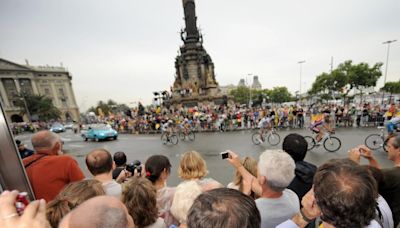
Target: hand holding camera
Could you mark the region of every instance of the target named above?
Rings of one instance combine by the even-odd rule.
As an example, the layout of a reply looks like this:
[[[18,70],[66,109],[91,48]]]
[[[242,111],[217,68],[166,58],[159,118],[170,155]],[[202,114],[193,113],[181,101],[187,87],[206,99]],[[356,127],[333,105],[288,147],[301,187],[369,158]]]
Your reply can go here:
[[[19,227],[28,227],[37,228],[50,227],[50,226],[46,218],[46,202],[43,200],[37,200],[30,203],[24,198],[26,194],[21,194],[19,197],[19,191],[14,191],[10,192],[5,190],[0,197],[0,227],[4,228]],[[25,204],[28,203],[25,208],[22,214],[23,215],[19,215],[18,210],[22,212],[21,204]],[[19,207],[20,209],[16,208]]]

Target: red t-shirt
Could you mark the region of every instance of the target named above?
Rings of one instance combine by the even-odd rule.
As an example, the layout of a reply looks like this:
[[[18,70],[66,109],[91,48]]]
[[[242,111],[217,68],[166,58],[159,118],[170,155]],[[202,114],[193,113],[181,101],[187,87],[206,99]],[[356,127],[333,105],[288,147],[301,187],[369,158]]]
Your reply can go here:
[[[66,155],[47,155],[32,163],[26,170],[29,180],[34,192],[36,199],[44,199],[48,202],[54,199],[63,188],[68,184],[72,182],[83,180],[85,178],[75,159],[70,156]],[[23,159],[24,166],[44,155],[42,154],[35,154],[31,156]]]

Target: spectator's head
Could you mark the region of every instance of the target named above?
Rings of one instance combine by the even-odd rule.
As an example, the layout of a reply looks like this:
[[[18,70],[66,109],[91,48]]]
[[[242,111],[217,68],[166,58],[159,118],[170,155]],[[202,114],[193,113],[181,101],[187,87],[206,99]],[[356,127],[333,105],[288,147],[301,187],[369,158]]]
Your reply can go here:
[[[97,196],[86,201],[66,215],[62,220],[59,227],[62,228],[81,228],[79,227],[92,228],[109,227],[118,228],[134,228],[135,226],[132,219],[123,203],[118,199],[114,197],[108,196]]]
[[[32,136],[31,141],[33,147],[38,154],[42,154],[55,155],[62,154],[62,143],[59,136],[55,133],[54,133],[50,131],[44,130],[36,133]]]
[[[370,172],[360,166],[348,162],[348,159],[331,161],[319,167],[317,172],[314,177],[314,191],[316,202],[322,213],[321,219],[337,228],[354,227],[366,227],[375,216],[375,210],[377,194],[377,188],[376,183]]]
[[[244,168],[254,176],[257,176],[257,161],[254,159],[250,157],[244,157],[242,161],[242,164]],[[236,186],[239,186],[239,190],[242,191],[243,185],[242,187],[242,182],[243,178],[239,171],[237,170],[236,169],[235,178],[233,182]]]
[[[101,174],[110,173],[115,167],[115,163],[113,162],[111,154],[106,150],[104,149],[96,149],[92,151],[86,156],[86,164],[90,172],[93,176],[96,176]]]
[[[180,165],[178,171],[178,176],[184,180],[199,179],[200,179],[207,175],[208,173],[207,167],[205,161],[198,152],[194,151],[191,151],[184,153],[180,161]]]
[[[195,181],[187,181],[178,185],[176,188],[173,200],[171,207],[171,212],[176,219],[182,224],[186,224],[187,217],[189,210],[193,203],[196,198],[202,193],[202,189],[199,184]]]
[[[113,155],[113,159],[117,167],[124,166],[125,166],[127,161],[127,157],[126,157],[125,153],[120,151],[121,152],[117,152]]]
[[[307,151],[307,146],[308,148],[307,142],[304,138],[304,137],[296,133],[293,133],[286,136],[283,141],[282,147],[283,151],[287,153],[293,158],[295,162],[302,161],[303,161],[306,155]]]
[[[259,160],[258,165],[259,177],[258,175],[259,182],[263,188],[266,187],[275,192],[282,192],[286,188],[287,188],[295,176],[295,164],[293,159],[286,153],[281,150],[267,150],[261,154]]]
[[[101,182],[94,180],[82,180],[82,181],[70,183],[56,196],[56,198],[47,204],[46,213],[47,218],[50,223],[52,227],[57,227],[62,218],[72,210],[81,204],[85,201],[91,198],[105,194]]]
[[[388,154],[388,158],[396,163],[399,163],[400,161],[400,135],[396,135],[398,136],[394,136],[389,139],[387,145]]]
[[[15,140],[17,147],[19,151],[23,151],[25,149],[25,145],[19,140],[17,140],[19,139]]]
[[[220,188],[212,190],[203,193],[196,198],[188,213],[187,222],[188,227],[193,228],[206,228],[210,227],[231,228],[259,228],[261,224],[261,217],[254,200],[237,190],[225,188]]]
[[[122,196],[122,201],[127,208],[130,215],[131,215],[136,226],[140,227],[144,227],[148,226],[152,224],[156,221],[158,217],[157,202],[157,193],[155,188],[151,182],[148,179],[140,177],[133,177],[127,182],[123,185]]]
[[[161,180],[162,181],[166,181],[170,173],[171,167],[170,161],[169,160],[166,156],[162,155],[154,155],[150,157],[149,157],[145,163],[146,176],[153,184],[157,181]]]

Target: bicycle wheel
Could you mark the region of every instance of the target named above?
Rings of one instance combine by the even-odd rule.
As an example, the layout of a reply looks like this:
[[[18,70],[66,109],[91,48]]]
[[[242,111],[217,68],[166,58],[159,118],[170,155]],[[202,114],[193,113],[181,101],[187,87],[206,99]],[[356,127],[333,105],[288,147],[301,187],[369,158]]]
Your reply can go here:
[[[179,132],[179,139],[183,141],[185,138],[185,136],[184,132]]]
[[[304,136],[304,138],[307,142],[307,149],[308,151],[314,148],[316,144],[315,139],[313,137],[309,136]]]
[[[174,135],[171,135],[170,138],[170,142],[175,145],[177,144],[179,140],[178,141],[178,136]]]
[[[341,145],[341,142],[339,138],[333,136],[329,136],[331,137],[324,140],[324,147],[327,151],[332,152],[334,152],[340,149]]]
[[[261,142],[261,137],[260,133],[254,133],[252,136],[252,141],[255,145],[259,145]]]
[[[164,132],[161,137],[161,140],[163,144],[167,144],[168,140],[168,138],[166,134]]]
[[[365,144],[368,148],[372,150],[376,150],[380,148],[381,147],[383,147],[384,143],[383,139],[382,138],[379,134],[372,134],[368,136],[367,136],[365,140]]]
[[[280,138],[279,134],[278,134],[274,132],[272,132],[272,133],[268,135],[268,141],[270,145],[275,146],[279,144],[280,142]]]
[[[388,152],[387,148],[387,144],[389,140],[389,138],[388,138],[384,141],[383,146],[383,148],[385,152]]]
[[[195,139],[195,133],[191,131],[188,133],[188,137],[190,141],[194,141]]]

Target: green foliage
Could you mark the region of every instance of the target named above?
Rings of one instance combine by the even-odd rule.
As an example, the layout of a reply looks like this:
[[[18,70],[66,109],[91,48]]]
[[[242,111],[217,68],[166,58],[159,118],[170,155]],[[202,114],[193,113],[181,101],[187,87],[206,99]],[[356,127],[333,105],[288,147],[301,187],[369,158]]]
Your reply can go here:
[[[330,73],[323,73],[318,76],[314,82],[311,89],[308,93],[313,95],[318,94],[327,98],[336,92],[340,94],[344,99],[351,90],[355,88],[361,90],[368,87],[376,86],[377,81],[382,75],[381,68],[383,63],[376,63],[371,67],[366,63],[360,63],[356,65],[353,65],[351,59],[340,64],[337,68]]]
[[[58,108],[54,106],[52,100],[46,96],[44,95],[22,94],[18,97],[22,98],[17,102],[17,106],[21,108],[22,112],[21,114],[25,114],[26,112],[24,101],[25,99],[26,105],[27,107],[31,116],[37,116],[39,120],[44,121],[55,120],[60,118],[61,112]]]
[[[394,94],[400,94],[400,80],[397,82],[386,82],[386,84],[380,89],[382,90],[389,93]]]
[[[279,103],[288,102],[292,100],[292,96],[286,87],[275,87],[271,90],[270,91],[269,97],[271,101],[271,102],[275,103]]]
[[[232,95],[234,99],[235,102],[238,103],[243,104],[247,104],[249,102],[250,96],[250,90],[249,88],[244,86],[239,86],[241,87],[237,87],[237,88],[230,91],[230,95]]]
[[[98,101],[97,105],[95,106],[90,107],[88,110],[88,112],[93,112],[97,115],[99,115],[99,109],[101,109],[101,110],[105,116],[108,116],[110,112],[114,114],[120,112],[124,112],[130,108],[127,105],[123,104],[119,104],[111,99],[106,102],[102,101]]]
[[[267,102],[279,103],[291,101],[293,100],[292,96],[286,87],[275,87],[271,90],[267,89],[260,90],[256,90],[252,89],[251,91],[252,101],[255,106],[260,105],[262,105],[261,104],[264,98]],[[243,87],[238,87],[230,92],[230,93],[234,98],[235,102],[242,104],[248,104],[250,95],[250,89],[247,87],[245,87],[241,86]]]

